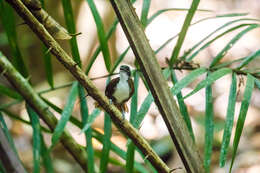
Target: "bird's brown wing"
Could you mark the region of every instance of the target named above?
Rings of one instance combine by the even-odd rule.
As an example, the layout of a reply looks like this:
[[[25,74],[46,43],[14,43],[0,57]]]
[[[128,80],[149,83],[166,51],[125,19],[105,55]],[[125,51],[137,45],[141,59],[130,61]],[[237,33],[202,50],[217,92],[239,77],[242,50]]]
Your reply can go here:
[[[129,95],[130,97],[128,98],[131,98],[134,93],[135,88],[134,87],[134,83],[132,79],[130,78],[129,77],[128,84],[129,82],[130,91],[131,91]]]
[[[112,79],[106,87],[105,91],[105,95],[110,99],[112,99],[113,102],[115,102],[115,98],[113,96],[114,91],[116,88],[117,83],[118,83],[120,78],[119,77],[117,78]]]

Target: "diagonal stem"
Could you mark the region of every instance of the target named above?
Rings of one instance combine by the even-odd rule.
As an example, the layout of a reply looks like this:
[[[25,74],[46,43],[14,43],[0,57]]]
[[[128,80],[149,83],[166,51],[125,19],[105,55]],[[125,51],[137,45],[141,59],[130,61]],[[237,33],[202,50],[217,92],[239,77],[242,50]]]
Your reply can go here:
[[[129,0],[110,0],[111,3],[122,27],[133,51],[144,75],[146,79],[153,96],[156,104],[165,122],[169,132],[180,156],[183,162],[187,172],[201,173],[205,171],[197,148],[195,144],[190,136],[186,125],[171,94],[168,86],[163,76],[159,65],[157,61],[154,53],[149,44],[148,40],[145,35],[142,25],[137,16],[134,9]]]
[[[137,131],[130,123],[122,118],[121,113],[114,105],[109,104],[108,98],[104,96],[104,94],[96,88],[92,82],[78,66],[60,46],[52,37],[47,31],[30,12],[23,3],[19,0],[6,0],[16,11],[25,21],[29,26],[44,43],[49,49],[50,47],[50,52],[55,55],[55,56],[72,74],[81,84],[87,91],[89,96],[93,97],[111,117],[111,118],[115,125],[125,133],[135,144],[142,152],[153,165],[157,170],[158,172],[163,173],[167,173],[171,171],[167,166],[154,151],[148,143]]]

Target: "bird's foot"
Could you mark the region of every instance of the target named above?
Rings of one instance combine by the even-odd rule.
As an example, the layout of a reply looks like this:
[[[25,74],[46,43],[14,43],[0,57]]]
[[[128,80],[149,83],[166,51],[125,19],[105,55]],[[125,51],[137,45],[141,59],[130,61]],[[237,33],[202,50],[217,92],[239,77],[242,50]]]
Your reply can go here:
[[[122,111],[122,116],[124,121],[125,120],[125,116],[126,112],[124,111]]]

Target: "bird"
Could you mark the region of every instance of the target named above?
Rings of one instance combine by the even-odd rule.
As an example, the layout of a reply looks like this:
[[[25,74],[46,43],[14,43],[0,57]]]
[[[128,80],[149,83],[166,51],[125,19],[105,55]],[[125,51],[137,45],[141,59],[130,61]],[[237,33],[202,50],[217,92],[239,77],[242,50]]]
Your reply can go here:
[[[124,119],[125,117],[125,113],[128,112],[128,108],[126,104],[127,102],[132,96],[134,92],[134,83],[131,77],[131,72],[129,66],[125,65],[121,65],[120,68],[119,77],[115,78],[110,81],[106,87],[105,91],[105,95],[109,98],[110,102],[112,102],[122,113]]]

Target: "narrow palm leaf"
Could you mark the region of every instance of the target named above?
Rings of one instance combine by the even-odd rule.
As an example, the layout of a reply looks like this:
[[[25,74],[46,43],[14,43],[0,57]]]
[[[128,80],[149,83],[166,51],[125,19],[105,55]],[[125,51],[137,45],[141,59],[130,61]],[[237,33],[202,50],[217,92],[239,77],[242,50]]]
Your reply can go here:
[[[94,109],[93,111],[89,116],[87,120],[87,122],[82,129],[81,132],[82,133],[89,129],[97,117],[100,115],[101,111],[98,109]]]
[[[197,69],[193,71],[187,75],[182,79],[177,82],[171,90],[172,94],[175,95],[176,95],[181,92],[181,90],[187,86],[191,83],[199,76],[205,73],[206,71],[207,73],[207,69],[202,67],[202,68]]]
[[[42,43],[43,50],[42,48],[43,52],[43,57],[45,69],[45,73],[46,75],[47,81],[51,88],[55,88],[54,87],[53,72],[52,67],[51,55],[50,51],[48,51],[47,47],[43,44]],[[40,0],[41,4],[42,4],[42,8],[45,9],[45,5],[44,0]]]
[[[179,106],[180,111],[185,121],[189,131],[190,135],[193,139],[195,142],[195,137],[193,131],[191,122],[187,108],[186,104],[184,102],[183,97],[181,92],[180,92],[176,95],[177,97],[177,99]],[[174,71],[172,69],[171,78],[173,84],[174,84],[178,83],[176,75]]]
[[[228,106],[227,110],[226,121],[224,131],[221,148],[219,165],[222,167],[225,165],[227,152],[230,141],[231,134],[234,120],[234,116],[236,100],[236,94],[237,86],[236,76],[234,72],[232,75],[232,82],[230,87],[229,96]]]
[[[86,146],[86,150],[88,158],[87,163],[88,161],[88,172],[95,173],[95,170],[94,151],[92,143],[92,129],[90,126],[85,132],[85,136],[87,145]],[[79,86],[79,90],[80,106],[80,110],[82,119],[82,123],[85,124],[87,123],[89,116],[89,114],[87,102],[85,95],[84,89],[80,84]]]
[[[154,100],[152,95],[150,91],[149,92],[148,94],[142,103],[140,108],[137,114],[137,116],[134,123],[132,124],[135,124],[136,128],[138,128],[143,120],[149,109]],[[171,72],[169,72],[171,71],[167,68],[163,70],[163,74],[166,79],[169,77]]]
[[[180,33],[176,44],[174,50],[173,48],[172,54],[170,60],[170,65],[172,66],[175,62],[177,59],[179,55],[180,50],[183,44],[183,42],[189,27],[193,17],[195,14],[195,13],[197,10],[200,0],[193,0],[190,8],[187,15],[186,16],[185,20]]]
[[[238,147],[238,146],[242,132],[244,125],[245,120],[249,106],[249,105],[254,87],[255,79],[252,75],[248,74],[247,76],[247,80],[246,84],[243,98],[240,109],[239,116],[237,122],[237,123],[234,140],[233,143],[233,151],[231,164],[229,172],[231,172],[232,168],[236,155]]]
[[[5,86],[0,84],[0,94],[5,95],[9,97],[17,100],[21,100],[22,99],[21,95],[14,90]]]
[[[216,36],[207,42],[191,55],[188,58],[187,55],[183,55],[186,57],[187,61],[191,61],[197,54],[209,46],[218,39],[229,33],[242,27],[248,26],[252,24],[240,24],[238,25],[233,27],[227,30]],[[229,23],[227,23],[217,29],[207,36],[202,40],[199,42],[188,51],[188,54],[197,47],[201,44],[209,37],[219,30],[235,22],[233,21]]]
[[[33,173],[40,173],[40,165],[41,147],[41,134],[40,127],[39,118],[36,112],[27,104],[26,103],[26,108],[30,118],[31,123],[33,130],[33,167]]]
[[[74,16],[72,8],[71,1],[69,0],[62,0],[63,10],[66,24],[68,31],[71,35],[76,33],[76,29],[75,25]],[[70,44],[72,55],[73,58],[76,63],[81,67],[81,62],[79,53],[78,46],[76,38],[76,36],[73,36],[70,40]]]
[[[201,89],[207,86],[208,85],[210,85],[218,79],[232,72],[232,70],[228,68],[223,68],[221,69],[220,69],[212,73],[211,73],[202,81],[195,87],[195,89],[185,96],[184,99],[194,94],[200,90]]]
[[[10,7],[11,6],[4,1],[2,0],[0,2],[0,15],[3,26],[7,35],[8,40],[10,48],[11,48],[11,52],[13,56],[12,62],[15,67],[24,77],[28,77],[28,71],[26,67],[19,48],[18,45],[18,43],[16,31],[15,17],[14,16],[13,9]]]
[[[143,0],[142,8],[141,15],[141,23],[144,25],[142,26],[147,26],[147,19],[148,15],[151,2],[151,0]]]
[[[256,58],[259,57],[260,53],[260,50],[257,50],[257,51],[253,53],[245,58],[243,60],[238,66],[236,69],[238,69],[238,70],[242,68],[248,64],[250,62]]]
[[[139,78],[139,74],[136,70],[134,73],[134,84],[135,88],[134,93],[131,100],[131,106],[130,119],[130,123],[136,128],[135,120],[137,115],[138,95]],[[130,140],[129,141],[127,151],[126,168],[126,172],[128,173],[132,173],[134,169],[134,163],[135,151],[135,147],[134,143]]]
[[[107,172],[107,168],[109,159],[109,155],[111,148],[111,141],[110,141],[112,134],[112,122],[110,117],[108,113],[106,112],[105,111],[104,118],[104,136],[103,140],[102,157],[100,161],[100,173],[105,173]],[[110,78],[108,78],[107,83],[108,84],[110,80]]]
[[[213,109],[213,103],[212,90],[211,85],[207,85],[206,88],[206,101],[205,118],[205,140],[204,157],[204,165],[206,172],[210,172],[210,167],[212,150],[213,146],[214,129],[213,114],[214,116]]]
[[[102,20],[99,13],[93,0],[85,0],[87,1],[93,16],[96,24],[97,30],[97,32],[101,48],[101,49],[103,56],[107,71],[110,72],[111,64],[111,60],[108,46],[108,42],[107,41],[105,32]]]
[[[18,157],[18,153],[16,147],[15,147],[13,139],[10,133],[9,132],[8,128],[3,117],[2,113],[0,111],[0,126],[2,129],[6,137],[14,152]]]
[[[60,137],[62,134],[64,130],[66,125],[69,120],[72,113],[73,109],[76,99],[78,92],[78,82],[74,82],[71,88],[68,98],[67,102],[62,113],[61,118],[56,126],[54,130],[54,132],[52,136],[52,144],[50,148],[52,149],[58,142]]]
[[[248,32],[260,26],[260,25],[256,24],[251,24],[251,25],[242,31],[240,32],[234,37],[233,38],[215,57],[210,65],[210,67],[213,67],[215,65],[224,57],[228,50],[230,50],[237,41]]]
[[[44,140],[43,136],[41,134],[41,155],[43,163],[43,165],[45,169],[46,172],[49,173],[54,173],[53,163],[53,159],[52,161],[51,156],[45,143]]]

